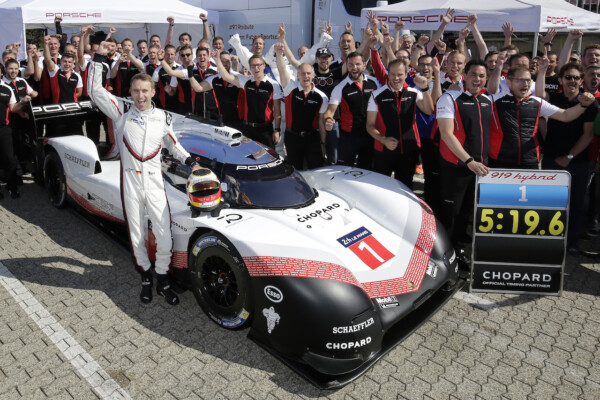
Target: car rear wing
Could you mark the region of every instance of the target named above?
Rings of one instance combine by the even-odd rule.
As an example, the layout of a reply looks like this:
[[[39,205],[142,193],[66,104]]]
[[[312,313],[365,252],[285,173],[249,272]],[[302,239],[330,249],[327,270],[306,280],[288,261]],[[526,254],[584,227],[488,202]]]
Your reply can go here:
[[[52,104],[33,106],[30,108],[35,121],[42,121],[60,118],[78,116],[85,116],[92,112],[99,112],[98,108],[91,101],[87,100],[88,101],[72,102],[68,103]]]

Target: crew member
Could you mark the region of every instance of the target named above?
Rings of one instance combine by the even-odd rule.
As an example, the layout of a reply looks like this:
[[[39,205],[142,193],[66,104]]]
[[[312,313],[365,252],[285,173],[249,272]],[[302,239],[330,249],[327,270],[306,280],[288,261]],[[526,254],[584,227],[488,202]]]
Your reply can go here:
[[[376,79],[364,74],[365,66],[362,55],[354,51],[347,56],[348,76],[333,89],[328,108],[324,116],[327,130],[331,130],[335,122],[334,113],[340,106],[340,135],[338,149],[338,164],[352,166],[356,163],[359,168],[372,169],[373,147],[373,139],[366,131],[366,114],[368,102],[372,92],[379,88]]]
[[[157,93],[155,97],[158,101],[156,105],[161,108],[171,112],[179,113],[178,86],[172,87],[170,85],[172,77],[166,72],[161,63],[159,67],[155,69],[154,73],[152,76],[157,85]],[[164,51],[159,50],[159,59],[161,54],[163,56],[163,60],[170,68],[174,70],[178,69],[181,66],[175,62],[176,54],[176,48],[172,45],[166,45]]]
[[[134,105],[127,110],[121,100],[112,95],[102,87],[102,64],[95,60],[103,60],[99,56],[107,52],[106,43],[102,42],[90,67],[90,78],[88,84],[88,90],[92,99],[103,112],[114,121],[121,158],[121,183],[123,207],[129,230],[134,256],[135,264],[142,277],[141,301],[146,303],[152,300],[152,276],[150,272],[151,265],[145,245],[144,234],[145,215],[148,213],[157,245],[155,268],[157,279],[157,293],[163,296],[170,305],[179,304],[178,296],[171,290],[167,274],[171,258],[172,241],[170,223],[170,213],[161,170],[161,149],[164,145],[175,158],[196,170],[200,168],[179,143],[172,129],[170,114],[153,106],[151,100],[154,94],[154,83],[151,77],[145,74],[137,74],[131,80],[130,91]]]
[[[18,186],[17,169],[18,165],[17,160],[14,155],[12,131],[9,124],[8,116],[9,112],[14,111],[16,101],[13,90],[3,82],[0,82],[0,115],[4,116],[0,120],[0,162],[5,172],[7,188],[11,197],[15,198],[19,197]],[[0,191],[0,200],[4,197]]]
[[[433,113],[433,103],[429,90],[429,84],[426,77],[415,74],[414,81],[420,90],[405,86],[405,80],[407,72],[407,66],[402,60],[394,60],[389,64],[388,83],[373,93],[367,109],[367,131],[375,139],[374,150],[374,171],[390,176],[393,171],[395,177],[411,189],[414,172],[419,159],[420,138],[415,118],[417,108],[428,115]]]
[[[122,41],[123,53],[113,64],[111,68],[111,77],[115,95],[121,97],[126,97],[130,94],[129,87],[132,77],[138,73],[144,71],[139,69],[133,61],[134,60],[139,61],[133,54],[133,41],[127,38]]]
[[[259,55],[254,54],[249,60],[250,71],[252,74],[252,78],[241,75],[231,75],[223,65],[218,51],[213,50],[210,55],[215,59],[219,74],[226,81],[241,88],[244,92],[245,99],[244,114],[244,134],[251,139],[258,141],[272,148],[280,141],[281,112],[280,107],[282,95],[281,87],[275,80],[265,75],[265,60]],[[256,39],[253,43],[259,43]]]
[[[284,140],[288,160],[296,169],[303,170],[305,163],[308,170],[322,166],[324,162],[326,131],[322,114],[327,110],[328,102],[326,95],[313,85],[314,71],[310,64],[304,63],[299,66],[297,74],[297,82],[291,81],[283,58],[284,44],[278,43],[275,47],[278,68],[282,85],[284,86],[286,125]]]
[[[475,176],[485,176],[490,171],[487,166],[489,151],[489,128],[492,115],[492,100],[483,92],[486,79],[486,64],[479,60],[472,60],[465,66],[464,91],[449,90],[438,99],[436,117],[441,137],[440,147],[441,161],[440,175],[442,187],[441,191],[443,202],[439,219],[450,234],[459,261],[466,267],[470,260],[464,249],[468,241],[467,228],[473,216],[475,180]]]

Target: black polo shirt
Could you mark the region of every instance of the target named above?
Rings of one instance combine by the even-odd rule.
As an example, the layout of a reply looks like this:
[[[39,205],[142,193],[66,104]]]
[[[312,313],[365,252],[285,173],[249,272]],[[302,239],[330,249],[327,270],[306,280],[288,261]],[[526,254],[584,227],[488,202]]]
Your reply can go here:
[[[245,93],[245,108],[244,119],[246,122],[259,123],[269,123],[274,120],[273,109],[273,100],[282,99],[283,95],[281,88],[278,82],[266,75],[264,77],[259,84],[253,77],[249,77],[242,75],[238,75],[238,79]]]
[[[318,129],[319,114],[325,113],[328,105],[328,101],[326,95],[313,84],[310,92],[306,96],[303,89],[298,82],[290,81],[284,90],[285,104],[286,128],[294,132],[313,131]]]
[[[361,88],[348,76],[336,86],[333,90],[329,100],[329,104],[335,104],[339,106],[340,112],[340,127],[342,131],[358,134],[366,134],[366,113],[369,100],[373,91],[377,90],[379,86],[375,78],[363,74],[364,79]]]
[[[571,149],[583,134],[584,123],[593,122],[598,112],[598,102],[593,102],[580,117],[570,122],[563,122],[552,119],[548,121],[546,138],[543,148],[543,155],[552,159],[568,154]],[[548,100],[551,104],[563,109],[567,109],[580,103],[575,96],[574,100],[569,100],[563,93],[551,93]],[[588,150],[584,150],[574,158],[571,162],[583,162],[589,160]]]

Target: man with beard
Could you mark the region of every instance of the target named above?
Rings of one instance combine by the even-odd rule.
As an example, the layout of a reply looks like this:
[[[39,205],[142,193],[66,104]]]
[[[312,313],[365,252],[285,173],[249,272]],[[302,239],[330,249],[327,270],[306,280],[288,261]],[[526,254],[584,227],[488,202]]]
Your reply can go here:
[[[548,94],[543,91],[545,75],[548,65],[547,57],[539,60],[540,69],[538,74],[536,88],[541,97],[546,98],[552,104],[558,107],[577,110],[578,118],[571,120],[564,119],[556,120],[551,119],[548,123],[546,139],[544,143],[542,169],[560,169],[568,171],[571,175],[571,191],[569,209],[569,223],[567,229],[567,250],[574,256],[579,256],[578,241],[584,225],[585,203],[587,192],[587,185],[592,172],[593,163],[589,159],[588,147],[593,138],[593,125],[598,109],[598,105],[593,95],[581,91],[580,83],[584,75],[583,67],[579,64],[569,62],[561,67],[558,74],[562,92]]]
[[[419,90],[404,86],[408,68],[405,63],[399,60],[393,60],[389,65],[388,81],[386,85],[373,92],[367,110],[367,131],[375,140],[374,171],[390,176],[393,171],[395,177],[411,189],[415,168],[418,162],[420,142],[418,128],[416,128],[416,109],[420,110],[425,114],[429,115],[433,113],[433,103],[429,90],[429,84],[426,77],[417,75],[413,79]]]
[[[368,103],[371,93],[379,87],[376,79],[364,74],[365,66],[362,54],[354,52],[347,55],[346,62],[349,75],[333,89],[327,110],[324,116],[327,131],[331,130],[335,122],[334,115],[339,105],[340,111],[340,135],[338,149],[338,164],[352,166],[356,164],[359,168],[372,169],[372,164],[374,139],[366,131],[366,114]]]
[[[299,66],[297,74],[297,82],[291,81],[283,57],[284,45],[280,43],[275,46],[278,68],[284,90],[286,113],[286,128],[284,139],[288,160],[297,170],[303,170],[305,163],[307,169],[317,168],[323,165],[323,158],[325,151],[325,128],[323,118],[323,114],[327,108],[328,102],[326,95],[313,84],[314,70],[310,64],[304,63]]]

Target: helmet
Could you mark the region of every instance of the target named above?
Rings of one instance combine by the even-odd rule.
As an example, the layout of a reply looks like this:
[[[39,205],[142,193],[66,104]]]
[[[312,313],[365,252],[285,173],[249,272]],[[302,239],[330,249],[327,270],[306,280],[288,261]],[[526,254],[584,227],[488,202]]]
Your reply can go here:
[[[219,179],[217,177],[210,169],[203,168],[198,170],[193,171],[188,178],[186,189],[190,202],[191,208],[201,211],[210,211],[214,209],[219,205],[221,198],[221,187]]]

